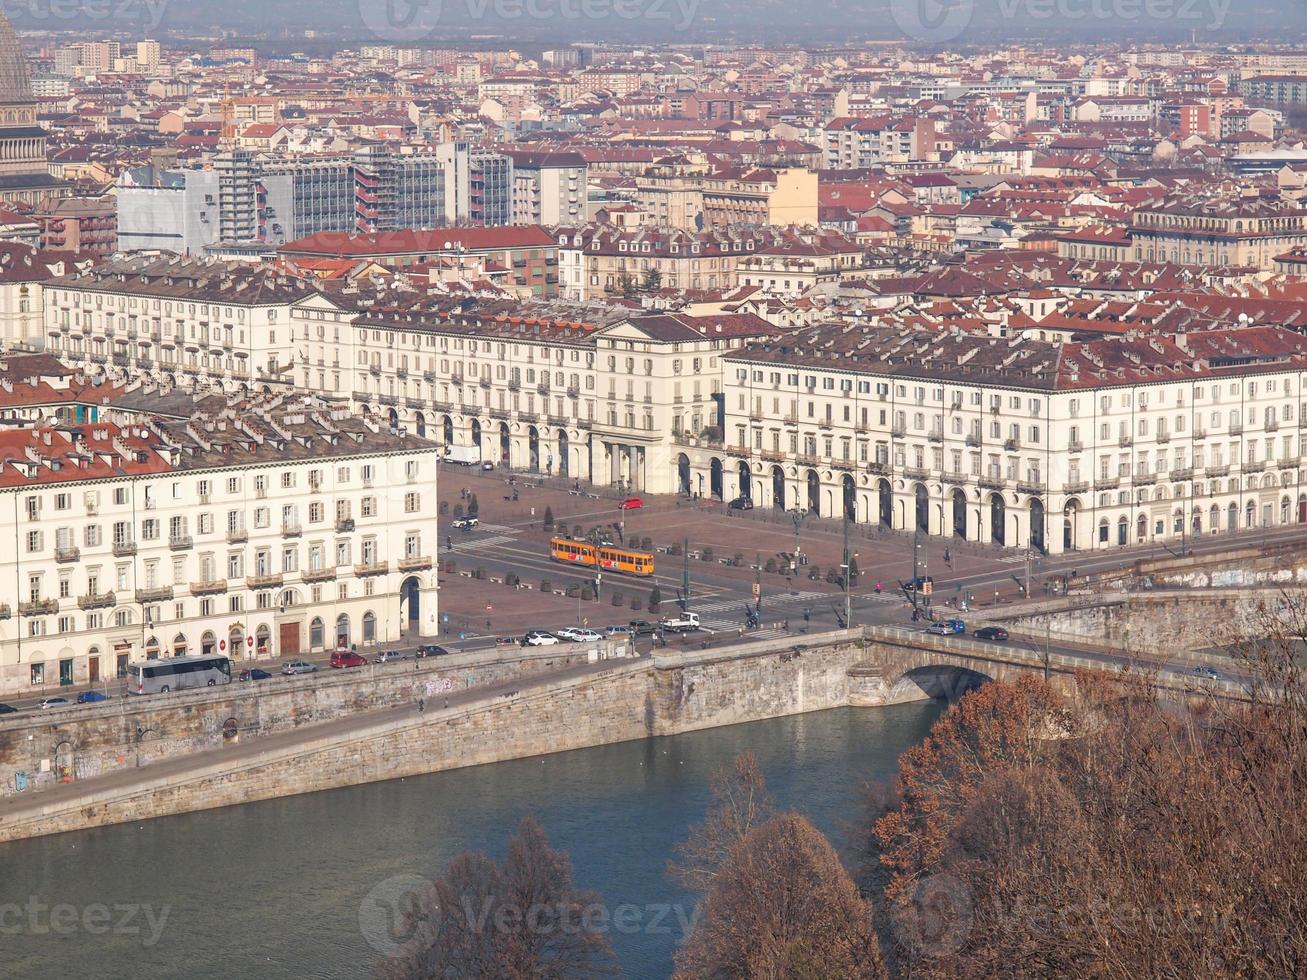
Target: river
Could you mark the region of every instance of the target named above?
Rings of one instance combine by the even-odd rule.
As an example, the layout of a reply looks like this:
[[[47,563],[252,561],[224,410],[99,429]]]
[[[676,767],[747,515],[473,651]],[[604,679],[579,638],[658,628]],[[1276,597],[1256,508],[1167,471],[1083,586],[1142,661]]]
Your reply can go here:
[[[891,776],[899,753],[922,738],[941,709],[930,702],[885,708],[845,709],[541,757],[0,845],[0,977],[48,980],[71,978],[297,978],[339,980],[367,975],[386,942],[384,907],[412,875],[436,876],[451,857],[467,848],[502,855],[504,842],[524,814],[535,813],[555,846],[571,852],[577,885],[598,890],[607,909],[623,909],[609,933],[627,977],[665,978],[693,900],[663,874],[673,847],[705,812],[708,774],[748,747],[756,753],[777,801],[807,815],[844,851],[849,821],[858,817],[860,781]]]

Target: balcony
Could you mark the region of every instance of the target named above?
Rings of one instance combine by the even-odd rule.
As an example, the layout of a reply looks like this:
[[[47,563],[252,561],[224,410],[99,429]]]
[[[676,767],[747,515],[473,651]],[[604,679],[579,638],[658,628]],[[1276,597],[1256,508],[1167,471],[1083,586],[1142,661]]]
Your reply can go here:
[[[1133,443],[1133,437],[1130,435],[1121,435],[1118,440],[1118,445],[1123,448],[1131,446]]]
[[[169,586],[163,586],[135,590],[135,602],[143,604],[154,603],[172,600],[174,593],[173,588]]]
[[[872,461],[867,463],[867,470],[868,474],[886,476],[889,474],[889,468],[887,462],[877,461]]]
[[[804,453],[796,454],[796,461],[798,465],[812,467],[816,467],[820,466],[822,461],[820,456],[816,454]],[[743,450],[742,455],[747,455],[749,451],[743,447],[739,447]]]
[[[1169,431],[1160,431],[1156,433],[1155,439],[1157,443],[1162,444],[1170,443],[1171,435]]]
[[[122,541],[114,541],[112,548],[113,555],[117,557],[123,557],[135,555],[137,551],[136,541],[124,540]]]
[[[281,535],[286,538],[300,537],[302,533],[302,526],[297,522],[284,522],[281,527]]]
[[[58,600],[52,599],[42,599],[25,602],[20,602],[18,607],[20,615],[25,616],[50,615],[58,611]]]
[[[1004,441],[1004,450],[1010,452],[1019,450],[1021,446],[1019,438],[1009,438]]]
[[[767,462],[780,463],[784,462],[785,458],[785,453],[778,450],[762,450],[758,452],[761,459]]]
[[[485,389],[490,389],[492,386],[492,382],[491,378],[482,376],[478,382],[479,386]]]
[[[389,570],[389,562],[378,562],[355,564],[353,570],[356,577],[366,577],[386,574]]]
[[[510,416],[508,409],[492,408],[487,411],[491,418],[502,420],[508,420]]]
[[[1042,479],[1034,478],[1026,478],[1022,479],[1018,479],[1016,485],[1019,492],[1032,495],[1043,494],[1047,489],[1046,484]]]
[[[191,583],[189,587],[190,593],[195,596],[200,596],[222,594],[228,592],[228,582],[224,579],[215,579]]]
[[[519,411],[518,416],[519,421],[530,423],[534,423],[538,422],[540,417],[538,413],[527,411]]]
[[[990,475],[982,475],[978,480],[979,485],[983,488],[990,489],[1004,489],[1006,486],[1006,480],[1000,476]]]
[[[833,468],[843,470],[852,471],[856,469],[857,465],[852,459],[844,458],[832,458],[829,465]]]
[[[12,609],[9,603],[0,604],[0,620],[7,620],[12,618]]]
[[[1073,481],[1066,481],[1064,485],[1064,492],[1068,494],[1076,494],[1086,492],[1090,485],[1088,481],[1084,480],[1077,480]]]
[[[67,547],[56,547],[55,552],[55,561],[58,563],[69,563],[78,561],[80,558],[80,549],[74,546]]]
[[[891,428],[891,436],[894,438],[904,438],[906,434],[906,429],[904,426],[896,425]]]
[[[1100,491],[1111,490],[1120,487],[1120,477],[1105,477],[1094,480],[1094,491]]]
[[[317,583],[335,580],[337,576],[336,569],[332,568],[306,569],[302,573],[302,578],[305,583]]]
[[[1242,465],[1242,471],[1246,473],[1259,472],[1264,471],[1266,467],[1266,461],[1251,461],[1245,461]]]
[[[283,580],[282,574],[254,574],[246,577],[246,585],[252,589],[263,589],[277,587],[281,587]]]
[[[565,427],[568,422],[568,417],[560,415],[550,414],[547,417],[548,424],[555,427]]]
[[[1276,462],[1276,466],[1281,469],[1290,469],[1299,467],[1301,456],[1291,456],[1282,458]]]
[[[1206,437],[1206,431],[1204,427],[1200,426],[1195,426],[1193,433],[1193,439],[1201,439]]]
[[[914,467],[905,466],[902,470],[902,474],[906,479],[919,480],[924,480],[928,478],[928,470],[922,467]]]
[[[1082,452],[1084,448],[1083,441],[1076,439],[1074,440],[1070,440],[1068,444],[1068,451],[1074,453]]]
[[[521,384],[519,380],[510,380],[508,383],[508,387],[510,391],[520,391],[521,387]]]
[[[428,570],[432,567],[433,561],[430,556],[411,556],[399,559],[397,563],[398,570],[401,572],[408,572]]]
[[[968,433],[965,438],[965,445],[969,447],[976,448],[981,445],[981,439],[979,435],[972,433]]]
[[[1157,472],[1141,472],[1135,474],[1133,478],[1133,482],[1135,486],[1141,486],[1152,485],[1157,482],[1158,476]]]
[[[927,437],[930,442],[938,443],[942,443],[944,439],[944,435],[942,431],[930,431]]]
[[[175,551],[188,550],[192,548],[194,544],[192,536],[188,535],[175,535],[170,537],[169,544],[171,550]]]
[[[566,390],[567,397],[571,399],[577,399],[580,393],[579,388],[575,386],[569,386]]]
[[[969,481],[969,477],[964,473],[953,471],[943,473],[941,478],[944,483],[957,486],[965,486]]]
[[[1229,475],[1230,467],[1227,463],[1226,465],[1207,466],[1204,471],[1206,477],[1223,477]]]
[[[1174,481],[1187,481],[1193,478],[1193,469],[1190,467],[1183,467],[1170,470],[1167,478]]]
[[[336,533],[349,533],[355,531],[355,521],[351,518],[341,518],[336,521],[335,526]]]
[[[1234,436],[1241,435],[1243,431],[1243,427],[1242,423],[1231,423],[1229,429],[1229,435]]]
[[[1269,432],[1277,431],[1279,428],[1279,423],[1278,419],[1268,419],[1265,423],[1265,430]]]
[[[549,397],[551,391],[550,386],[543,384],[537,386],[537,394],[542,397],[546,398]]]

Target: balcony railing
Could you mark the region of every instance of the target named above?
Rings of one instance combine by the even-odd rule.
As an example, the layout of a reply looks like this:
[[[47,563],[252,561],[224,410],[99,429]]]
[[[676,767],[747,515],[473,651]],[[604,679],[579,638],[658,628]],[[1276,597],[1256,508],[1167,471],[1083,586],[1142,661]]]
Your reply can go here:
[[[228,583],[224,578],[190,583],[189,590],[191,594],[197,596],[219,594],[228,592]]]
[[[282,586],[283,576],[280,574],[256,574],[247,576],[246,581],[247,586],[252,589],[263,589]]]
[[[1068,451],[1075,453],[1083,451],[1084,447],[1083,443],[1080,439],[1069,440],[1068,447]]]
[[[1158,476],[1156,472],[1139,472],[1134,475],[1133,482],[1136,486],[1147,485],[1151,485],[1157,482]]]
[[[80,548],[73,546],[55,548],[55,561],[58,563],[66,563],[75,562],[80,559]]]
[[[356,577],[362,577],[386,574],[389,570],[389,562],[378,562],[355,564],[353,568]]]
[[[1127,447],[1133,444],[1133,437],[1127,434],[1119,436],[1118,445],[1121,447]]]
[[[1230,470],[1230,465],[1226,464],[1224,465],[1209,466],[1205,468],[1204,472],[1207,477],[1223,477],[1228,475]]]
[[[137,551],[137,545],[135,541],[123,540],[113,542],[112,551],[115,557],[123,557],[135,555]]]
[[[1192,467],[1172,468],[1168,474],[1168,479],[1175,481],[1187,481],[1193,478],[1193,471]]]
[[[142,604],[153,603],[171,600],[174,594],[172,586],[162,586],[135,590],[135,601]]]
[[[1006,487],[1006,480],[1000,476],[988,475],[983,475],[978,478],[978,482],[981,487],[989,489],[1002,489]]]
[[[1268,419],[1265,423],[1265,431],[1277,431],[1279,428],[1279,423],[1278,419]]]
[[[1070,494],[1083,493],[1089,489],[1089,482],[1085,480],[1075,480],[1073,481],[1066,481],[1064,485],[1064,492]]]
[[[54,599],[41,599],[19,603],[19,614],[24,616],[47,615],[57,612],[58,608],[58,601]]]
[[[341,518],[336,521],[335,526],[336,533],[347,533],[355,531],[355,521],[351,518]]]
[[[1004,450],[1010,452],[1019,450],[1021,445],[1019,439],[1015,438],[1009,438],[1004,441]]]
[[[1266,463],[1263,459],[1262,461],[1245,461],[1242,465],[1242,471],[1246,473],[1265,471]]]
[[[1041,494],[1045,492],[1046,488],[1046,484],[1042,479],[1028,478],[1017,479],[1017,491],[1028,494]]]
[[[281,535],[284,537],[299,537],[302,533],[302,526],[297,522],[284,522],[281,527]]]
[[[229,529],[227,533],[227,541],[230,543],[240,543],[248,540],[248,530],[244,528],[236,528],[234,529]]]
[[[337,576],[336,568],[305,569],[302,573],[302,578],[305,583],[316,583],[334,580]]]
[[[1231,423],[1229,427],[1229,435],[1241,435],[1243,431],[1243,427],[1242,423]]]
[[[1155,439],[1157,443],[1162,444],[1170,443],[1171,435],[1169,431],[1160,431],[1156,433]]]
[[[175,535],[170,537],[169,544],[171,550],[175,551],[192,549],[194,543],[191,535]]]
[[[1095,491],[1101,491],[1119,488],[1120,482],[1120,477],[1104,477],[1094,480],[1094,487]]]
[[[979,436],[973,433],[968,433],[965,438],[965,445],[974,448],[981,446],[981,440]]]
[[[81,596],[77,600],[79,609],[88,610],[107,608],[112,608],[116,603],[115,593],[111,592],[104,593],[92,593]]]
[[[944,438],[944,435],[942,431],[930,431],[927,437],[930,442],[939,443],[943,442]]]
[[[413,556],[409,557],[400,558],[397,563],[398,570],[402,572],[406,572],[426,570],[432,567],[433,561],[430,556]]]
[[[905,466],[902,470],[903,476],[908,479],[923,480],[928,477],[928,471],[925,467]]]
[[[1277,461],[1276,466],[1281,469],[1297,468],[1299,466],[1301,457],[1295,456],[1284,457]]]

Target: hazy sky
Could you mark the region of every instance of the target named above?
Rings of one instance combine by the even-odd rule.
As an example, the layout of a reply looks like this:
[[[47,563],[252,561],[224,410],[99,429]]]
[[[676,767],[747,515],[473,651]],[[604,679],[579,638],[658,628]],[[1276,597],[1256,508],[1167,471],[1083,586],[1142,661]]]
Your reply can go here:
[[[281,38],[311,29],[346,42],[442,43],[495,38],[514,43],[602,40],[697,42],[750,40],[836,43],[869,39],[904,40],[925,45],[958,47],[1012,38],[1045,39],[1067,44],[1114,39],[1146,41],[1274,39],[1281,43],[1299,43],[1307,30],[1307,4],[1302,0],[0,0],[16,26],[108,34],[233,31],[245,35]]]

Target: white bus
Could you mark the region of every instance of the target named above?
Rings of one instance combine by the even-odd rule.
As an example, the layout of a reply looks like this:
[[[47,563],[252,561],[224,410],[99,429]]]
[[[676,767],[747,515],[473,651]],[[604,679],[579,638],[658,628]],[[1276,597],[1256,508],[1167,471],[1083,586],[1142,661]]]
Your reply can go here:
[[[180,690],[229,684],[232,680],[229,657],[221,655],[201,655],[152,660],[128,665],[128,692],[135,694],[167,693]]]

